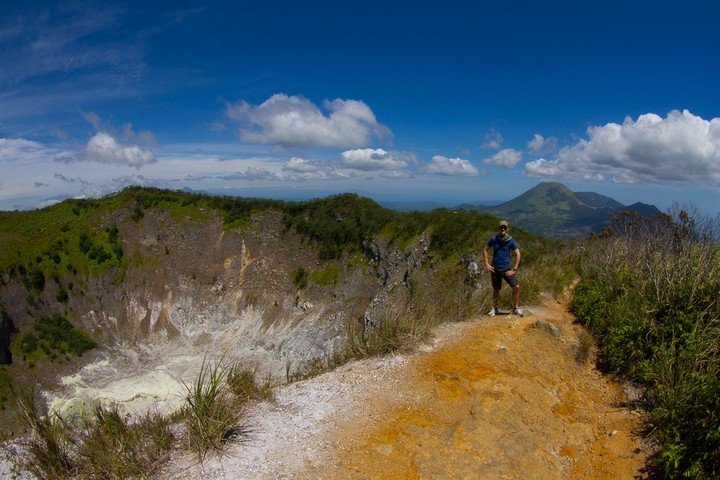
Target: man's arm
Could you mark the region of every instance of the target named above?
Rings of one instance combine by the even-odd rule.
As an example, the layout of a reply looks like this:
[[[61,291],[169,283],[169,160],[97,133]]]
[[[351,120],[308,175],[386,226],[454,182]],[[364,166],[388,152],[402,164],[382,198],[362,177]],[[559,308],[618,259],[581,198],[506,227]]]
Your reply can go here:
[[[514,250],[515,254],[515,263],[513,268],[512,269],[513,273],[519,268],[521,257],[521,253],[519,248],[517,248]]]
[[[485,267],[488,271],[493,272],[495,271],[494,267],[489,263],[489,257],[488,253],[490,248],[487,244],[486,246],[485,244],[483,252],[484,257]]]

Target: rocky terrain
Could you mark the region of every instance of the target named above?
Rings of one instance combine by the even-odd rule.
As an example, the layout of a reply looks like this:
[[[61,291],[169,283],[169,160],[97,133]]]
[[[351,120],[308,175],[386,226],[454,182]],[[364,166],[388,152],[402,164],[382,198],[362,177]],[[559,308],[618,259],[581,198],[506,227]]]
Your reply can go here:
[[[43,396],[52,410],[67,415],[100,402],[117,404],[130,416],[152,409],[172,413],[182,404],[187,389],[208,357],[251,366],[280,385],[275,401],[258,403],[243,415],[250,434],[218,456],[197,465],[195,456],[176,451],[162,474],[169,478],[629,478],[643,465],[645,450],[635,432],[639,425],[638,414],[622,406],[628,401],[621,389],[575,358],[579,347],[578,332],[569,314],[549,297],[527,317],[474,318],[467,322],[439,327],[430,341],[407,354],[355,361],[309,380],[295,381],[335,366],[336,357],[347,353],[352,334],[365,336],[412,304],[437,305],[450,298],[456,319],[467,319],[472,292],[486,292],[488,284],[463,272],[475,257],[463,255],[436,271],[444,243],[433,252],[427,232],[395,244],[379,234],[335,258],[322,260],[315,243],[287,225],[283,212],[268,208],[229,228],[218,211],[203,206],[180,212],[167,208],[145,208],[140,216],[130,203],[95,213],[98,228],[119,239],[123,262],[99,273],[77,271],[48,276],[39,289],[21,275],[5,272],[0,290],[5,333],[27,332],[37,317],[62,311],[99,344],[81,357],[59,362],[44,360],[38,366]],[[438,242],[461,237],[455,212],[447,212],[446,237],[436,236]],[[441,290],[425,289],[421,279],[435,279],[447,273]],[[10,474],[10,463],[0,463],[0,473]],[[340,214],[332,222],[347,221]],[[25,367],[29,360],[16,358]]]
[[[386,305],[402,289],[409,270],[420,268],[427,251],[422,240],[399,251],[380,240],[367,243],[365,252],[353,259],[319,262],[314,246],[299,234],[284,227],[281,212],[269,211],[252,216],[248,226],[224,230],[221,216],[200,206],[200,217],[188,215],[180,218],[163,209],[147,209],[139,221],[133,220],[130,206],[105,213],[96,220],[102,228],[117,227],[127,265],[100,275],[66,275],[56,281],[49,279],[35,301],[20,279],[6,274],[0,290],[0,302],[13,320],[15,331],[25,329],[40,315],[67,310],[74,324],[87,330],[102,347],[66,364],[46,363],[47,395],[54,407],[64,409],[101,400],[121,402],[130,412],[154,405],[170,409],[181,401],[185,383],[192,381],[206,357],[223,357],[226,363],[240,362],[258,367],[259,374],[283,382],[323,367],[347,347],[349,324],[361,329],[373,327]],[[307,272],[330,272],[329,278],[311,281],[301,289],[293,282],[292,273],[301,267]],[[63,284],[75,283],[65,304],[55,299]],[[3,319],[3,338],[9,340],[11,330]]]
[[[627,392],[587,364],[576,362],[579,329],[562,305],[549,298],[524,319],[512,316],[486,317],[438,327],[432,340],[411,354],[353,362],[334,371],[281,389],[274,402],[258,404],[247,412],[244,420],[251,433],[242,442],[231,447],[222,455],[198,464],[193,457],[175,456],[165,471],[164,478],[259,479],[405,479],[409,478],[556,479],[632,479],[639,475],[649,450],[639,434],[641,414],[629,407]]]

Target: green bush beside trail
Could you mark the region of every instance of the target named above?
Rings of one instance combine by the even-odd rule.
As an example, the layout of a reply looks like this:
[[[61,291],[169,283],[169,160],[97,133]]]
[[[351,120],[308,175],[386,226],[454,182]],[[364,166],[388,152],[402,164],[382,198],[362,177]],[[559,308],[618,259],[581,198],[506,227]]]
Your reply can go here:
[[[612,228],[588,244],[586,255],[580,266],[582,280],[575,288],[571,307],[575,314],[596,336],[599,346],[598,364],[607,371],[616,372],[646,387],[644,400],[649,414],[648,430],[658,441],[661,451],[650,461],[653,473],[663,478],[720,478],[720,315],[718,311],[720,292],[720,219],[701,219],[680,209],[673,216],[665,214],[650,218],[627,214],[617,217]]]

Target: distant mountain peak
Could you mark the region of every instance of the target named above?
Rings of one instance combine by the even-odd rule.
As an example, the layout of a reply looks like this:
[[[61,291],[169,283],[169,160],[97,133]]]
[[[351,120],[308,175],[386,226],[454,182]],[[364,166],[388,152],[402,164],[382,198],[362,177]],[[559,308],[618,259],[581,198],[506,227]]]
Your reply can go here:
[[[651,215],[659,211],[655,206],[643,204],[639,202],[628,207],[610,197],[593,192],[574,192],[564,184],[557,182],[542,182],[520,195],[496,207],[478,207],[478,209],[489,212],[506,219],[513,225],[519,226],[540,234],[550,236],[570,236],[583,235],[593,231],[598,231],[606,225],[613,215],[625,210],[633,210],[643,215]]]

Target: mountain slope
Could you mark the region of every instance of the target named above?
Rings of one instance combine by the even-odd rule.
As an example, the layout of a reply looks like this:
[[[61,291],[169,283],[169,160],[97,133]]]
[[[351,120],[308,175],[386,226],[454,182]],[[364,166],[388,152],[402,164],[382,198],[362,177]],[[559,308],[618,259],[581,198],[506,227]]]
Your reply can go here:
[[[644,215],[651,215],[660,211],[655,206],[639,203],[627,207],[611,198],[594,192],[573,192],[564,184],[553,182],[543,182],[509,201],[494,207],[476,207],[506,219],[513,225],[520,226],[536,233],[546,236],[565,237],[585,235],[593,231],[600,231],[614,215],[625,210],[632,210]]]

